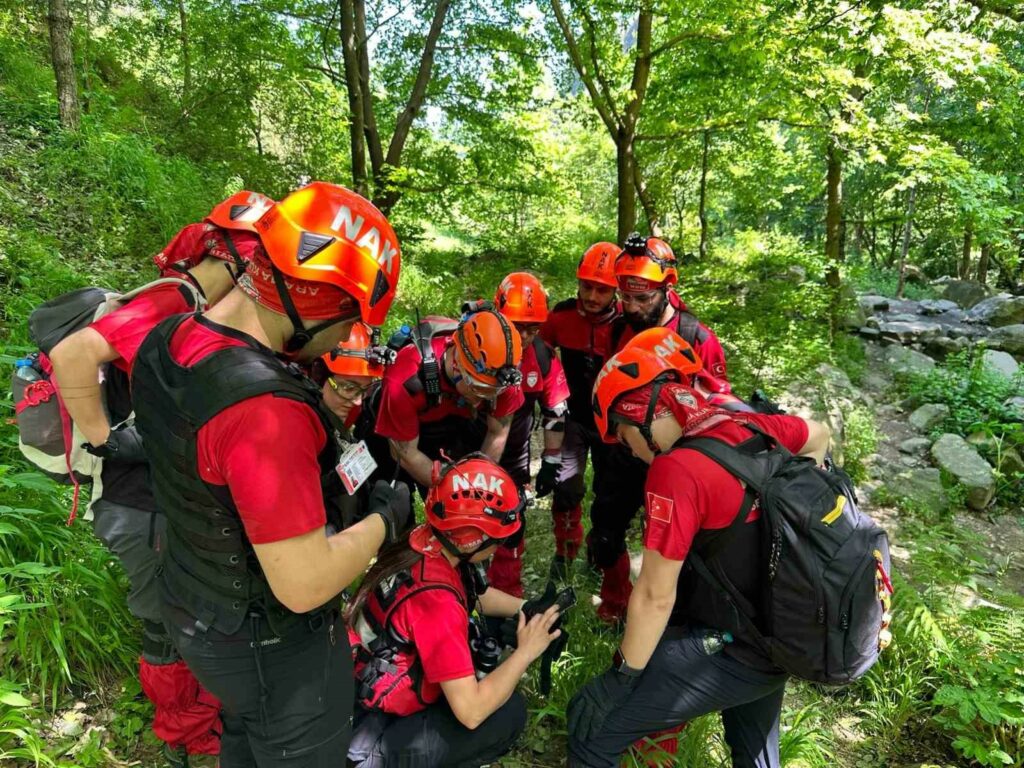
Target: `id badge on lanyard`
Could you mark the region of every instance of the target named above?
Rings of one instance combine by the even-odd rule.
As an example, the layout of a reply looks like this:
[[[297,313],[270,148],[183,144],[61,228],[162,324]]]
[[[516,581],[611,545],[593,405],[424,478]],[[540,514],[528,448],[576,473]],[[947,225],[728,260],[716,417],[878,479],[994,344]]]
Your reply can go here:
[[[377,464],[367,448],[365,441],[360,440],[356,443],[349,443],[341,454],[336,470],[343,483],[348,494],[353,495],[363,484],[377,468]]]

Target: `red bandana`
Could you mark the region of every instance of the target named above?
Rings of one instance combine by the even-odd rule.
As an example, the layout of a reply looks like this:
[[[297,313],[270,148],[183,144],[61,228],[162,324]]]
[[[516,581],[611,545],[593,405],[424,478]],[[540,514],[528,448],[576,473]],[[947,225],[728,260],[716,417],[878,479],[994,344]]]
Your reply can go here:
[[[305,320],[326,320],[341,317],[355,317],[359,311],[356,302],[351,296],[335,286],[323,283],[313,282],[282,275],[288,292],[300,317]],[[287,314],[279,296],[270,261],[262,251],[249,262],[245,274],[238,280],[238,287],[258,303],[279,314]]]
[[[654,410],[653,419],[666,415],[672,415],[680,425],[685,437],[700,433],[731,418],[730,414],[712,405],[698,392],[686,385],[669,381],[662,386]],[[654,386],[649,384],[623,395],[612,407],[612,412],[635,424],[643,424],[646,416]]]

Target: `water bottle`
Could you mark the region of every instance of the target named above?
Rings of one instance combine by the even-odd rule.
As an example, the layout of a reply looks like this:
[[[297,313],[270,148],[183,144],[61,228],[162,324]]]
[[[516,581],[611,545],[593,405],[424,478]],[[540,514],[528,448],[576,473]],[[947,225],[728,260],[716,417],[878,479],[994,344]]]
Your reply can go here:
[[[42,377],[38,370],[34,367],[32,359],[27,357],[16,360],[15,365],[16,367],[15,376],[23,381],[30,382],[39,381]]]
[[[733,636],[728,632],[722,632],[715,630],[706,630],[699,633],[698,636],[700,638],[704,654],[710,656],[721,652],[725,645],[733,641]]]

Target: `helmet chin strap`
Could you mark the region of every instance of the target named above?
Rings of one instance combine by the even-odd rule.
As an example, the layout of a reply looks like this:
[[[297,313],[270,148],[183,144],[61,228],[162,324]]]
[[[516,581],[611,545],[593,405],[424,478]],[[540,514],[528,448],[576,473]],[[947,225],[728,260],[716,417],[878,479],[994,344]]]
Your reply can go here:
[[[326,320],[310,328],[305,327],[288,291],[284,275],[276,266],[272,265],[271,268],[276,288],[283,307],[293,327],[294,333],[285,343],[285,352],[292,353],[299,351],[309,343],[316,334],[333,325],[353,318],[341,316]]]

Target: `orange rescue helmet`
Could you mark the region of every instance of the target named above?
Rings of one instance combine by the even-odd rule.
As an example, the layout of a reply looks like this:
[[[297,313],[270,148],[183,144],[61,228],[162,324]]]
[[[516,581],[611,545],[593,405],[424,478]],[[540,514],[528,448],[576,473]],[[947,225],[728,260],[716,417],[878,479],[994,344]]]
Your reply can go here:
[[[327,284],[337,287],[355,299],[364,322],[375,327],[383,323],[394,298],[400,272],[400,253],[397,238],[386,217],[365,198],[346,188],[325,182],[314,182],[288,195],[256,222],[256,230],[274,267],[286,276],[309,282]]]
[[[385,364],[385,357],[379,353],[380,346],[374,344],[374,335],[371,329],[360,321],[353,325],[348,339],[329,352],[323,355],[322,359],[330,375],[349,376],[362,376],[378,378],[383,376]]]
[[[643,292],[677,283],[678,279],[675,254],[664,240],[633,233],[627,239],[624,248],[615,261],[615,274],[618,289],[628,292]]]
[[[628,341],[624,348],[634,347],[652,352],[669,364],[685,381],[702,370],[702,360],[694,349],[678,334],[670,329],[662,326],[657,326],[640,332]]]
[[[276,204],[274,200],[259,193],[246,190],[238,192],[216,205],[206,217],[205,221],[223,229],[256,232],[255,223],[272,207]]]
[[[595,415],[595,423],[602,440],[607,443],[617,443],[617,437],[611,433],[612,421],[611,414],[616,401],[631,392],[656,382],[680,381],[683,376],[664,359],[653,352],[636,345],[627,345],[607,361],[596,378],[593,393],[592,407]],[[644,436],[650,441],[649,434]],[[647,426],[651,423],[648,417]]]
[[[578,279],[613,287],[617,287],[615,268],[616,259],[620,251],[619,247],[613,243],[607,242],[598,242],[588,248],[580,259],[576,274]]]
[[[453,335],[456,360],[465,374],[480,383],[501,388],[518,385],[521,381],[522,375],[518,368],[522,357],[522,342],[519,334],[502,314],[492,309],[485,309],[464,316]]]
[[[500,284],[495,295],[494,305],[505,318],[514,323],[533,324],[543,323],[547,319],[548,313],[547,295],[539,279],[527,272],[514,272],[505,277]]]

